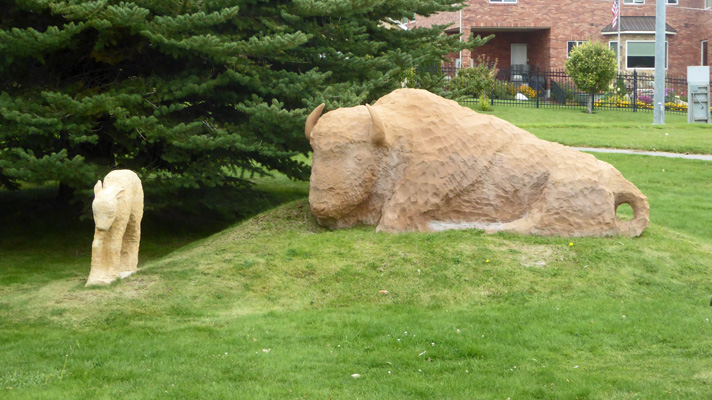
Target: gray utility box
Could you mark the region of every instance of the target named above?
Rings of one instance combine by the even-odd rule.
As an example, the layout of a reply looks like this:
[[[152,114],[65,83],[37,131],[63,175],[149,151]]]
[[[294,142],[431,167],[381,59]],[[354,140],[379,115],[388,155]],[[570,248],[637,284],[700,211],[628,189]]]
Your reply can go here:
[[[710,116],[710,108],[712,104],[710,102],[710,66],[687,66],[688,98],[688,123],[712,123]]]

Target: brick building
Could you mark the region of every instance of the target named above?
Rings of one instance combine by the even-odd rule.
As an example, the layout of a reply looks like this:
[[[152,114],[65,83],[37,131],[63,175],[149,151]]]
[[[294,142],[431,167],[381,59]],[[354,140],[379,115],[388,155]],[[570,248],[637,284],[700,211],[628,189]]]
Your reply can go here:
[[[463,37],[474,35],[487,36],[494,33],[495,38],[483,46],[472,50],[450,55],[454,65],[461,59],[462,66],[468,66],[481,53],[497,59],[501,68],[507,68],[512,65],[543,69],[563,68],[571,48],[585,41],[597,41],[609,44],[610,48],[617,49],[618,29],[611,28],[613,0],[470,0],[464,10],[415,18],[414,27],[450,24],[446,32],[450,34],[463,33]],[[712,0],[663,0],[669,2],[666,11],[667,71],[670,75],[685,76],[687,66],[708,65],[710,60],[708,44],[712,38]],[[621,0],[621,53],[619,59],[621,70],[654,71],[654,52],[656,0]]]

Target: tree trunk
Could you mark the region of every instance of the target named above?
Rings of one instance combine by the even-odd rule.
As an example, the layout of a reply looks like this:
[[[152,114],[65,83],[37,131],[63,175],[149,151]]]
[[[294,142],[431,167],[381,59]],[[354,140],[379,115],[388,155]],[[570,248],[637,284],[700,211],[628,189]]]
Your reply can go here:
[[[72,200],[74,196],[75,190],[74,188],[63,182],[60,182],[56,197],[57,202],[64,205],[69,204],[70,200]]]
[[[592,114],[593,105],[594,97],[594,92],[591,92],[588,101],[587,108],[587,112],[590,114]]]
[[[0,187],[3,187],[8,190],[18,190],[21,186],[15,182],[1,173],[0,174]]]

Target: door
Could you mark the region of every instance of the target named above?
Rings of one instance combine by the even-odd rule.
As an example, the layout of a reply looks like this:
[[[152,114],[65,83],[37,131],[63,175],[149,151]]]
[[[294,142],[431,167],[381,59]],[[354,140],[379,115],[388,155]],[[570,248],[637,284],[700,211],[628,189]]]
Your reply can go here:
[[[510,80],[514,82],[528,82],[528,77],[527,52],[527,44],[511,44],[511,57]]]
[[[520,65],[527,65],[527,44],[511,44],[511,66]]]

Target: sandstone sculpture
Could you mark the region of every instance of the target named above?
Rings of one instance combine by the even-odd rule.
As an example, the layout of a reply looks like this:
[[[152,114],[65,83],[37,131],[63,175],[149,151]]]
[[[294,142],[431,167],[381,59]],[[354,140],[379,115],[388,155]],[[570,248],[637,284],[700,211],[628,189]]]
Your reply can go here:
[[[141,181],[135,173],[129,170],[116,170],[111,172],[105,177],[104,182],[98,181],[94,188],[95,197],[92,206],[95,223],[95,233],[92,245],[91,270],[86,286],[95,285],[107,285],[119,278],[124,278],[137,271],[138,253],[140,238],[140,226],[143,213],[144,199]]]
[[[377,225],[377,230],[391,232],[478,228],[488,232],[503,231],[524,234],[574,236],[640,235],[649,223],[647,198],[614,167],[589,155],[562,145],[545,141],[501,119],[481,114],[423,90],[399,89],[378,100],[374,105],[338,109],[322,115],[323,104],[311,113],[304,129],[313,149],[313,158],[309,200],[313,212],[320,224],[333,228],[342,228],[360,224]],[[617,206],[626,202],[633,208],[634,218],[628,222],[616,218]]]

